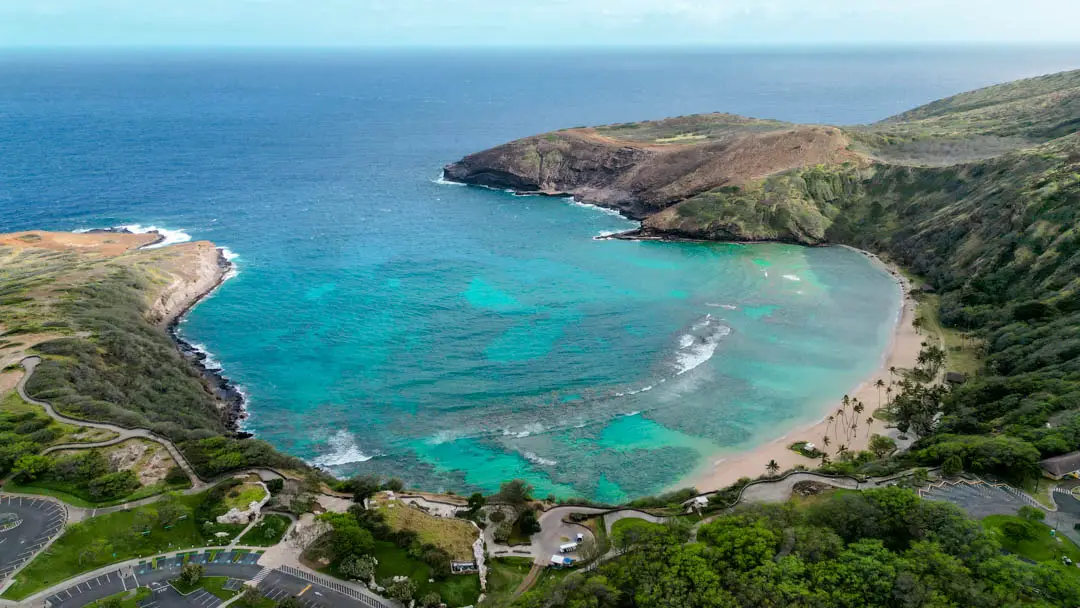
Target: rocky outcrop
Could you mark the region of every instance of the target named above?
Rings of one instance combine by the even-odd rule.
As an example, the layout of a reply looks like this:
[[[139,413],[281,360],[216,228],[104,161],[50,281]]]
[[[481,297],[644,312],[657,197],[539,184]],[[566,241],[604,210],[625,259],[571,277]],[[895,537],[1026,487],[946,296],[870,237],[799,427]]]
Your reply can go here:
[[[154,252],[161,251],[160,265],[166,276],[166,281],[157,292],[153,294],[147,314],[150,321],[160,325],[169,325],[200,299],[211,291],[221,283],[229,267],[228,263],[214,244],[206,241],[174,245]]]
[[[847,149],[850,142],[841,130],[833,127],[784,125],[763,129],[755,122],[753,127],[726,129],[723,133],[699,136],[668,133],[657,124],[659,133],[649,140],[621,138],[596,129],[574,129],[521,139],[469,156],[444,168],[446,180],[531,194],[570,195],[582,201],[617,209],[633,219],[643,219],[689,197],[720,187],[735,185],[794,168],[862,160]],[[717,115],[730,122],[729,115]]]

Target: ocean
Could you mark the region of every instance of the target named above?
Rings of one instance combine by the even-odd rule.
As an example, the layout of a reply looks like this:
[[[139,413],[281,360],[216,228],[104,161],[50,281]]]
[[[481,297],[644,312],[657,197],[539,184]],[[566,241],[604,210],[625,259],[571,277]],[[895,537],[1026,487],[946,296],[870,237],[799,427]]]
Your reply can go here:
[[[170,240],[207,239],[229,249],[239,273],[188,315],[179,331],[201,346],[248,395],[247,431],[338,475],[377,472],[431,490],[490,491],[509,478],[527,478],[539,495],[580,496],[612,502],[669,489],[725,453],[757,445],[822,416],[824,409],[878,367],[899,307],[899,290],[891,278],[858,253],[840,248],[612,241],[593,237],[635,226],[616,214],[564,199],[525,197],[439,182],[441,165],[510,139],[557,128],[718,111],[794,121],[847,124],[873,121],[943,96],[987,84],[1080,66],[1076,49],[988,50],[366,52],[6,52],[0,62],[0,230],[71,229],[125,225],[166,228]]]

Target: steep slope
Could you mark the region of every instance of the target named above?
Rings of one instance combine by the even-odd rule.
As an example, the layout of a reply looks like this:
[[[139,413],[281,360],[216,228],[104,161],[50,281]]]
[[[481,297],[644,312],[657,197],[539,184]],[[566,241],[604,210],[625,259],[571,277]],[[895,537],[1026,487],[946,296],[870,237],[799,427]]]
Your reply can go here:
[[[977,162],[1038,145],[1076,131],[1080,122],[1080,70],[988,87],[941,100],[872,125],[846,128],[799,125],[720,114],[697,115],[663,120],[567,130],[522,139],[469,156],[444,168],[447,179],[526,193],[569,194],[581,200],[618,209],[630,217],[644,220],[642,236],[674,236],[715,240],[775,240],[809,244],[827,243],[829,230],[839,211],[832,203],[846,183],[829,175],[864,175],[871,165],[942,166]],[[819,173],[805,173],[819,167]]]

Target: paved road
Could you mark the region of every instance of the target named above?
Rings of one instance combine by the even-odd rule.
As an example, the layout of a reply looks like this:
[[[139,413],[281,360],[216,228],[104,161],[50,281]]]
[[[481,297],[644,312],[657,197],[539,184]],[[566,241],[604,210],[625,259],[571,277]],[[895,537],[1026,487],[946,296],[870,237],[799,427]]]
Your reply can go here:
[[[357,600],[319,584],[312,584],[299,578],[275,569],[260,582],[257,588],[263,595],[275,601],[279,601],[289,596],[297,596],[301,604],[308,608],[367,607],[371,605]]]
[[[18,524],[6,531],[0,532],[0,582],[4,581],[39,550],[45,546],[58,535],[65,525],[67,516],[65,509],[61,504],[53,500],[35,497],[22,497],[0,496],[0,515],[7,515],[1,523]]]

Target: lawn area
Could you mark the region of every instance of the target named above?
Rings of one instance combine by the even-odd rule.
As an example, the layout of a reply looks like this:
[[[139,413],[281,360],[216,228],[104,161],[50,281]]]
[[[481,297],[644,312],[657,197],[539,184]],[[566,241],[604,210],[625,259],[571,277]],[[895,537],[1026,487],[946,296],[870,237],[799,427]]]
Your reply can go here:
[[[633,530],[661,530],[665,529],[665,525],[646,521],[642,519],[634,518],[626,518],[616,521],[612,526],[612,537],[617,538],[621,535],[629,533]]]
[[[1039,532],[1037,538],[1017,543],[1007,538],[1001,531],[1001,527],[1008,522],[1023,522],[1024,520],[1016,516],[995,515],[987,517],[982,520],[982,525],[997,536],[999,541],[1005,549],[1022,557],[1039,562],[1047,562],[1062,566],[1061,556],[1067,556],[1075,563],[1080,564],[1080,549],[1069,539],[1061,535],[1055,536],[1050,535],[1050,527],[1041,523],[1034,523]],[[1062,571],[1070,573],[1080,585],[1080,569],[1074,567],[1068,568],[1062,567]]]
[[[225,497],[225,505],[228,509],[235,508],[241,511],[247,510],[251,502],[259,502],[266,496],[266,492],[260,484],[248,482],[239,485],[229,490]]]
[[[264,516],[262,520],[240,538],[239,544],[251,546],[272,546],[278,544],[292,522],[287,516],[275,514],[269,514]]]
[[[373,556],[378,562],[376,570],[376,579],[380,581],[395,576],[409,576],[417,586],[417,598],[433,590],[440,595],[443,601],[452,607],[460,606],[475,605],[480,593],[479,576],[472,575],[449,576],[443,580],[429,583],[431,568],[423,562],[409,556],[405,550],[387,541],[376,541]]]
[[[970,375],[977,373],[982,367],[981,353],[982,345],[978,339],[967,337],[961,332],[941,325],[939,318],[940,296],[932,294],[919,294],[917,298],[916,316],[922,319],[924,334],[939,336],[943,342],[947,356],[946,371],[954,371]],[[912,283],[916,288],[923,283],[917,279]]]
[[[189,513],[184,519],[176,519],[168,530],[160,519],[159,502],[133,509],[100,516],[69,526],[48,550],[37,557],[18,574],[14,583],[5,592],[2,597],[17,600],[78,574],[120,561],[177,550],[227,542],[227,539],[204,538],[195,512],[206,493],[175,497],[176,505]]]
[[[189,587],[181,584],[178,579],[170,580],[169,584],[175,588],[182,594],[187,595],[198,589],[203,589],[222,600],[226,600],[232,597],[238,593],[237,591],[223,589],[224,584],[228,581],[228,577],[221,577],[203,577],[193,586]]]
[[[397,501],[381,501],[378,506],[378,511],[384,515],[387,524],[394,530],[410,530],[416,532],[421,542],[431,544],[445,550],[456,560],[473,560],[472,544],[478,537],[479,533],[471,523],[465,520],[432,516],[418,509]]]
[[[506,606],[511,603],[512,594],[526,577],[532,566],[533,560],[529,558],[515,557],[489,559],[488,566],[488,589],[483,606],[497,607]]]
[[[151,593],[150,589],[146,587],[139,587],[139,588],[122,592],[102,599],[86,605],[85,608],[104,608],[111,601],[115,599],[120,601],[119,607],[124,608],[137,608],[139,602],[143,601],[150,597]]]

